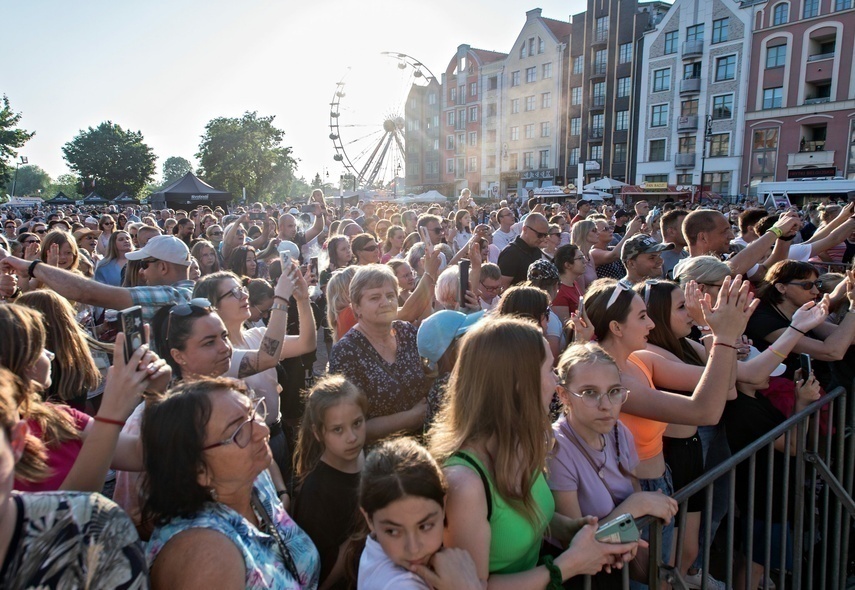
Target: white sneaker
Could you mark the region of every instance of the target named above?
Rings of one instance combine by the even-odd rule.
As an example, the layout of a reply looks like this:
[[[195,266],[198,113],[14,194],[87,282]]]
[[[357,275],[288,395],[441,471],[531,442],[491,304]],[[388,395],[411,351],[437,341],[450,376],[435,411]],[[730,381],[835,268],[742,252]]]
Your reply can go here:
[[[702,576],[706,576],[706,588],[709,590],[726,590],[725,584],[722,582],[717,580],[710,575],[703,572],[700,568],[695,574],[691,574],[687,573],[684,577],[687,587],[694,590],[698,590],[701,588],[702,580]]]

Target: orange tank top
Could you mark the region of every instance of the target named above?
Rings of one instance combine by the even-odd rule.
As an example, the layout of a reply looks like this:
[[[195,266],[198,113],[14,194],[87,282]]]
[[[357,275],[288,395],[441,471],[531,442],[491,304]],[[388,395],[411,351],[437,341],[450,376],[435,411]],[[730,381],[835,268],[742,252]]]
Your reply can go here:
[[[630,431],[633,435],[639,460],[643,461],[655,457],[663,451],[663,436],[668,424],[622,412],[619,419]],[[628,360],[644,374],[651,388],[655,388],[651,373],[645,364],[631,353]]]

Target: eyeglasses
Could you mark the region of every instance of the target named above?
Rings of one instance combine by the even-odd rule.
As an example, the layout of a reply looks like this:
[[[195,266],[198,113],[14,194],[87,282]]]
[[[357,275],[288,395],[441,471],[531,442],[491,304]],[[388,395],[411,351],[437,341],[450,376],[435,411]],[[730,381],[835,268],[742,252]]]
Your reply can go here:
[[[606,308],[607,310],[615,303],[622,292],[632,290],[632,284],[629,280],[625,279],[620,279],[617,283],[614,290],[607,303]]]
[[[791,285],[797,285],[806,291],[810,291],[814,286],[819,290],[821,290],[823,286],[823,280],[816,280],[814,281],[794,281],[784,284]]]
[[[364,247],[359,251],[366,251],[371,252],[377,250],[377,244],[372,244]]]
[[[550,233],[546,233],[540,232],[534,229],[533,227],[529,226],[524,226],[528,229],[536,234],[539,239],[543,239],[548,237]]]
[[[225,293],[219,296],[216,301],[218,305],[225,297],[231,295],[235,299],[239,301],[244,298],[250,296],[247,288],[243,287],[234,287]]]
[[[31,239],[33,240],[26,240],[22,242],[22,244],[27,245],[35,243],[38,244],[40,243],[40,240],[36,239]]]
[[[204,451],[234,443],[239,448],[246,448],[252,439],[253,429],[256,422],[264,422],[268,414],[266,403],[264,397],[257,400],[251,399],[251,412],[248,419],[240,424],[234,432],[229,438],[201,448]]]
[[[210,235],[213,236],[222,236],[223,234],[223,232],[219,231],[213,231],[215,232],[210,232]]]
[[[611,405],[621,405],[627,400],[630,390],[624,387],[617,387],[604,391],[598,391],[593,389],[589,389],[578,392],[567,390],[571,395],[581,399],[583,403],[589,407],[598,407],[603,397],[607,397]],[[563,388],[565,383],[559,383]]]
[[[209,300],[204,298],[195,298],[186,303],[178,304],[172,307],[169,312],[166,333],[166,342],[170,340],[172,316],[177,315],[181,317],[190,316],[193,312],[193,308],[210,313],[212,306]]]
[[[550,232],[548,235],[551,237],[559,236],[562,234],[559,232]]]
[[[269,309],[263,310],[258,307],[259,306],[251,305],[251,308],[256,310],[260,317],[266,319],[270,317],[271,310]]]
[[[47,230],[45,229],[42,229],[38,230],[34,230],[34,233],[42,234],[46,234],[47,232]]]
[[[112,222],[106,222],[101,225],[108,226],[113,226],[116,225]]]
[[[497,293],[501,291],[502,289],[502,285],[500,284],[493,286],[487,286],[485,283],[481,282],[482,289],[486,292],[493,293]]]
[[[150,265],[159,262],[161,260],[152,258],[153,259],[147,259],[141,260],[139,264],[139,268],[142,270],[146,270]]]

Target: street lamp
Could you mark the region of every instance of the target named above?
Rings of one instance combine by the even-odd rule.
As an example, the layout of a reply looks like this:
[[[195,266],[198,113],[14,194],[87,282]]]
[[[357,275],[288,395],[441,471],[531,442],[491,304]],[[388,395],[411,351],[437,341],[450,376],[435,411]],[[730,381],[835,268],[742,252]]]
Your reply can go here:
[[[712,134],[712,115],[707,115],[704,129],[703,142],[702,161],[700,181],[699,203],[703,196],[703,192],[705,171],[705,160],[707,156],[707,144],[711,142]]]
[[[16,168],[14,177],[11,197],[15,196],[16,185],[18,169],[21,164],[25,165],[28,164],[28,158],[24,156],[20,156],[20,161],[16,163]]]

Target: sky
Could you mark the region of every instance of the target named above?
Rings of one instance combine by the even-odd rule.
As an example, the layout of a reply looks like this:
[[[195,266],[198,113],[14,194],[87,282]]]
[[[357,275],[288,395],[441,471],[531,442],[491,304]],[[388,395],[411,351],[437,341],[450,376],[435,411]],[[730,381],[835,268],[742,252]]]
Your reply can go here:
[[[171,0],[2,1],[4,61],[0,74],[0,93],[7,95],[14,111],[22,113],[21,128],[37,133],[19,152],[54,177],[68,172],[60,148],[81,131],[107,120],[141,133],[158,158],[157,176],[166,158],[179,155],[193,162],[206,124],[215,117],[238,117],[248,110],[275,117],[274,124],[285,131],[285,142],[299,159],[297,175],[309,179],[322,172],[335,184],[344,168],[333,160],[334,151],[329,137],[330,103],[340,79],[348,84],[340,123],[381,125],[383,116],[403,100],[402,75],[391,60],[379,56],[382,51],[401,52],[418,59],[439,77],[461,44],[508,53],[525,21],[525,11],[540,7],[545,17],[563,20],[586,9],[584,0],[541,0],[534,4],[511,0],[431,0],[313,0],[300,2],[275,0]]]

